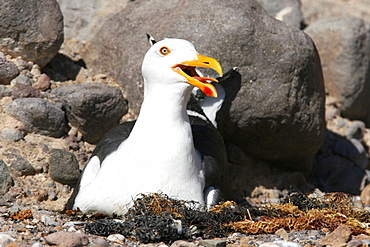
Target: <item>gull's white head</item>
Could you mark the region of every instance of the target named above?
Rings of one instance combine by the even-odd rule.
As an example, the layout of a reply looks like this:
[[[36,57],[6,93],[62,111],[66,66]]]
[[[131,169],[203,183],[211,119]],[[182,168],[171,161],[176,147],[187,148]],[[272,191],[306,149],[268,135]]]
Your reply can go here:
[[[198,54],[193,44],[188,41],[180,39],[166,39],[156,42],[150,36],[149,39],[152,45],[146,54],[142,66],[142,71],[145,83],[160,83],[163,85],[171,85],[181,83],[191,87],[190,85],[197,87],[201,90],[208,96],[217,97],[217,92],[213,85],[208,82],[212,81],[218,82],[213,78],[201,77],[197,72],[196,67],[212,68],[222,76],[222,69],[218,61],[210,57],[208,57]]]

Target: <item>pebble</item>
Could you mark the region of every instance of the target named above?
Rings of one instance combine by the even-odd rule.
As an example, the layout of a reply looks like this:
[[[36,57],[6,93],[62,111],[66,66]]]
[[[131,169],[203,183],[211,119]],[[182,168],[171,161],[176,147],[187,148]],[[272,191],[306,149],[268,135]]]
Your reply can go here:
[[[120,244],[124,244],[124,243],[126,239],[123,235],[119,234],[112,234],[108,236],[107,239],[108,240],[112,242]]]
[[[32,247],[42,247],[43,246],[42,243],[38,242],[36,242],[32,244]]]
[[[331,246],[335,245],[339,245],[347,243],[350,239],[352,234],[351,231],[351,230],[348,226],[344,225],[340,225],[340,226],[336,228],[333,232],[329,234],[320,240],[319,240],[318,244],[321,245],[331,245]]]
[[[198,246],[194,243],[182,240],[178,240],[176,241],[172,244],[169,246],[174,247],[196,247]]]
[[[210,239],[212,240],[201,240],[199,241],[199,245],[201,245],[207,247],[225,247],[226,245],[226,241],[224,240]]]
[[[13,86],[14,86],[18,84],[24,85],[31,86],[33,82],[30,78],[23,74],[19,74],[16,78],[12,80],[10,84]]]
[[[42,215],[40,218],[41,221],[44,225],[49,226],[57,226],[58,224],[57,222],[50,217],[46,215]]]
[[[22,132],[16,129],[13,129],[5,128],[1,131],[1,135],[6,139],[13,142],[21,140],[23,137],[23,136]]]
[[[4,233],[0,233],[0,246],[6,246],[11,243],[15,241],[15,239],[14,239],[10,236]]]
[[[87,236],[87,235],[79,233],[63,232],[57,232],[47,235],[45,238],[46,243],[50,245],[59,245],[67,247],[77,247],[84,246],[89,244],[89,240]]]
[[[304,247],[301,244],[289,241],[279,240],[281,241],[275,241],[272,243],[276,244],[281,247]]]
[[[272,242],[266,242],[268,243],[264,243],[258,246],[262,247],[279,247],[281,246],[277,244]]]
[[[288,240],[289,236],[288,232],[284,229],[282,228],[278,230],[274,233],[277,235],[281,237],[285,240]]]

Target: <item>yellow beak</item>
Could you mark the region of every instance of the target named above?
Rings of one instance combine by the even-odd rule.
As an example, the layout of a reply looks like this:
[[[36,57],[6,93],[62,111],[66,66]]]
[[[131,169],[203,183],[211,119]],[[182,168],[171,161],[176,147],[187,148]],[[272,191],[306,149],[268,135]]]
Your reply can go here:
[[[188,83],[198,88],[208,96],[217,97],[217,92],[215,88],[209,81],[218,82],[216,79],[212,78],[204,77],[200,77],[197,73],[195,69],[197,67],[211,68],[217,72],[222,77],[222,68],[220,64],[216,59],[198,54],[197,56],[197,60],[183,62],[172,67],[173,70],[186,78]]]

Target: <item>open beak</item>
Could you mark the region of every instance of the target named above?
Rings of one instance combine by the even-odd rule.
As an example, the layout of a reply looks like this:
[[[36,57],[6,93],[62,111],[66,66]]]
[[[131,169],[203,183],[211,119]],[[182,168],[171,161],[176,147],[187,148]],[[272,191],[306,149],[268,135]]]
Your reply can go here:
[[[213,78],[204,77],[200,77],[196,71],[196,67],[210,68],[214,70],[222,77],[222,67],[216,59],[198,54],[197,56],[197,60],[183,62],[172,67],[174,71],[186,78],[188,83],[198,88],[208,96],[213,97],[217,97],[217,92],[214,86],[209,82],[219,82]]]

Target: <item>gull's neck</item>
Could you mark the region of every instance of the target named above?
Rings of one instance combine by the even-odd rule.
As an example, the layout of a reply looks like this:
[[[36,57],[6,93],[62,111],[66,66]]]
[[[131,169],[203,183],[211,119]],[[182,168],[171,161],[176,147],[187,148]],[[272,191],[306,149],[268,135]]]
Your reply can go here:
[[[174,84],[163,86],[158,84],[154,87],[147,87],[144,91],[144,98],[138,118],[130,137],[140,136],[140,138],[145,138],[145,135],[150,134],[151,137],[156,134],[155,132],[165,131],[174,134],[183,128],[187,131],[191,131],[189,120],[186,110],[187,103],[190,97],[191,87],[184,83],[179,84]]]

